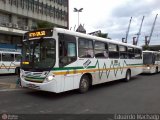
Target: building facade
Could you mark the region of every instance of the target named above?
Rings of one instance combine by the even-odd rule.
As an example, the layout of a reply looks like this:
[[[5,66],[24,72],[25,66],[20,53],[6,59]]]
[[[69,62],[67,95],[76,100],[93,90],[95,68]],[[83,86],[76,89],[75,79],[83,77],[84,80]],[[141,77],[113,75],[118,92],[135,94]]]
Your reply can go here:
[[[37,28],[37,23],[40,21],[45,21],[54,24],[54,25],[59,27],[68,28],[69,26],[69,0],[0,0],[0,47],[4,47],[5,45],[6,44],[21,45],[22,37],[25,32]]]

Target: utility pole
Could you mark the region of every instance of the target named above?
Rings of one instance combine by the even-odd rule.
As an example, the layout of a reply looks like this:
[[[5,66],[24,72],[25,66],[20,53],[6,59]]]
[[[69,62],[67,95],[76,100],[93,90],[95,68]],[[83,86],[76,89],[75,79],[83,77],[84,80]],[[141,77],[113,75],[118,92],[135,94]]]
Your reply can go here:
[[[77,9],[78,8],[74,8],[74,12],[77,12],[78,14],[78,28],[79,26],[79,12],[82,12],[83,8]]]

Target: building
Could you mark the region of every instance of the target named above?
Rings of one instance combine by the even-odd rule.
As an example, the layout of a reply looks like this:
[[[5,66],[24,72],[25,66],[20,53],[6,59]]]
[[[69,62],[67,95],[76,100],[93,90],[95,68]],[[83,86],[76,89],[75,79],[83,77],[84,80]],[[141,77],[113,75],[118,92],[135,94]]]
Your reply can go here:
[[[70,27],[69,26],[69,0],[0,0],[0,48],[7,47],[11,46],[9,47],[21,46],[23,33],[25,33],[27,31],[37,28],[37,23],[40,21],[46,21],[50,23],[52,23],[56,26],[66,28]],[[12,46],[10,45],[6,45],[8,44],[12,44]]]

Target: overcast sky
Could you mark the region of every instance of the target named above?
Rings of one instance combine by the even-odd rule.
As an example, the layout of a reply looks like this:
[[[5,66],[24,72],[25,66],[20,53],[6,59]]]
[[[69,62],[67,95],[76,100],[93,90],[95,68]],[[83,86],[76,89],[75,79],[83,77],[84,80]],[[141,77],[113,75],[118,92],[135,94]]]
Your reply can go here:
[[[128,38],[128,43],[131,43],[134,36],[137,36],[134,34],[138,33],[139,29],[142,19],[143,16],[145,16],[142,28],[141,35],[139,39],[139,45],[145,44],[144,43],[144,36],[149,36],[156,14],[159,14],[157,18],[155,26],[151,40],[151,44],[160,44],[160,7],[159,0],[69,0],[70,4],[70,17],[69,15],[70,22],[69,22],[71,30],[74,30],[75,25],[77,28],[78,20],[78,14],[75,12],[73,12],[73,9],[76,8],[78,9],[83,8],[83,13],[82,11],[79,15],[79,19],[80,23],[84,26],[88,34],[89,33],[95,31],[100,30],[104,33],[108,33],[110,37],[114,40],[120,40],[121,42],[122,37],[125,37],[129,22],[129,21],[132,16],[132,21],[131,23],[130,30]]]

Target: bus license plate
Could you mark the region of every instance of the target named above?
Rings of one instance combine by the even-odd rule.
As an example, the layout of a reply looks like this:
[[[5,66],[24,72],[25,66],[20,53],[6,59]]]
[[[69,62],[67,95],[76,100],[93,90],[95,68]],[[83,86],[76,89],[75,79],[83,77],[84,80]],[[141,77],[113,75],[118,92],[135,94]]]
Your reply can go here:
[[[40,89],[40,87],[36,85],[32,84],[27,84],[27,87],[30,88],[36,89]]]

